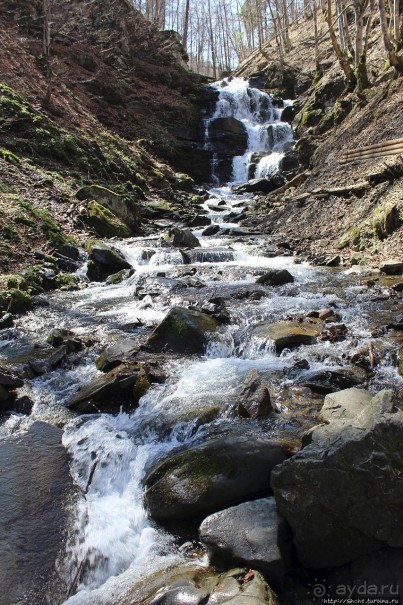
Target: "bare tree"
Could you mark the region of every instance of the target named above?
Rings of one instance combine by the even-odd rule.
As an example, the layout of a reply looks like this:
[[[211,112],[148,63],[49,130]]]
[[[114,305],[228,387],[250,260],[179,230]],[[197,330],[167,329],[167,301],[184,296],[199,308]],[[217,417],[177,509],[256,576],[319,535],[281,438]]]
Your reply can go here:
[[[45,66],[46,92],[43,101],[43,105],[48,105],[51,99],[53,86],[53,76],[51,50],[52,40],[51,34],[52,14],[53,5],[51,0],[42,0],[43,18],[43,51]]]

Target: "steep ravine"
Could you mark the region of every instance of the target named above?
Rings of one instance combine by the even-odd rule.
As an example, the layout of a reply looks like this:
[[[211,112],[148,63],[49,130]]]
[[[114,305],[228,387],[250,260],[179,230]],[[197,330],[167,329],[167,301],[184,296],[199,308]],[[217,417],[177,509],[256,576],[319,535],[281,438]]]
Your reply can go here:
[[[290,604],[312,602],[312,583],[332,581],[332,568],[343,564],[340,583],[360,565],[364,576],[378,560],[378,573],[399,569],[402,545],[379,510],[391,510],[398,527],[402,506],[399,488],[401,453],[393,448],[401,433],[401,277],[361,267],[314,267],[292,253],[282,237],[262,235],[259,225],[249,228],[239,225],[251,195],[234,195],[229,188],[246,171],[254,153],[271,155],[272,146],[255,133],[280,125],[280,113],[267,95],[235,81],[216,85],[221,92],[214,119],[234,117],[243,121],[248,140],[232,163],[231,183],[216,185],[199,202],[191,233],[171,209],[155,221],[153,234],[91,243],[79,260],[78,278],[83,280],[75,291],[58,291],[38,296],[35,307],[0,333],[0,379],[15,381],[2,388],[8,393],[17,391],[18,399],[2,417],[0,432],[0,478],[3,482],[1,540],[9,545],[16,565],[0,566],[0,590],[5,605],[59,603],[81,605],[183,603],[222,603]],[[261,508],[253,529],[244,530],[242,513],[234,522],[232,536],[269,540],[269,552],[244,558],[227,547],[214,561],[218,567],[211,570],[205,548],[211,549],[216,521],[205,522],[201,542],[197,527],[209,514],[254,500]],[[342,410],[336,440],[353,453],[330,466],[334,486],[319,471],[314,481],[307,481],[302,466],[319,439],[319,456],[330,457],[334,419],[322,408],[325,396],[358,387],[359,403],[349,394],[330,409]],[[314,485],[320,498],[326,569],[315,572],[321,552],[316,542],[308,563],[303,526],[308,525],[309,513],[291,515],[284,502],[308,502]],[[55,573],[49,565],[34,572],[23,541],[30,535],[30,552],[42,552],[37,527],[43,528],[42,512],[48,510],[49,559],[58,551]],[[13,523],[14,501],[25,485],[36,494],[28,501],[24,527]],[[269,481],[274,467],[276,497],[293,532],[294,547],[275,512]],[[287,490],[285,472],[301,463],[301,474],[295,478],[296,499]],[[281,156],[291,142],[286,127],[274,151]],[[331,435],[305,432],[325,418]],[[390,446],[383,448],[385,436],[378,417],[390,427]],[[26,452],[26,464],[14,465],[14,450]],[[368,507],[368,515],[350,519],[350,512]],[[361,492],[361,473],[375,477]],[[87,282],[86,273],[98,269],[97,281]],[[335,521],[335,535],[325,533],[330,518]],[[368,454],[362,435],[368,436],[374,456]],[[42,478],[36,460],[50,471]],[[356,427],[350,410],[362,419]],[[379,401],[370,398],[388,388]],[[232,539],[220,533],[214,542]],[[383,501],[376,512],[369,503]],[[267,158],[256,158],[267,169]],[[388,490],[379,494],[387,478]],[[306,447],[299,453],[302,435]]]

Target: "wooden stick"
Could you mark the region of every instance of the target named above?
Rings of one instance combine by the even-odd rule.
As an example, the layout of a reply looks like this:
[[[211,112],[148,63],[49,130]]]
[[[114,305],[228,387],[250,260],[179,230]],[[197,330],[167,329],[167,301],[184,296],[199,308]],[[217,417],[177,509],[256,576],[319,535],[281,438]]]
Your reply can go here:
[[[401,155],[403,152],[403,148],[401,151],[397,150],[382,152],[381,151],[371,154],[353,157],[351,158],[341,158],[339,161],[340,164],[345,164],[353,161],[357,161],[375,158],[380,157],[396,155]]]

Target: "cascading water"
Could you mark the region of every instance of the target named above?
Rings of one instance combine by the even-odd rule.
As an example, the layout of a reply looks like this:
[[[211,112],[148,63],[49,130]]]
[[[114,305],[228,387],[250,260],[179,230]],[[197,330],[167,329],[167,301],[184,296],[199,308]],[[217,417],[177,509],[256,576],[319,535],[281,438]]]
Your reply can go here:
[[[271,176],[277,173],[286,148],[293,140],[293,131],[289,124],[281,121],[281,115],[283,108],[291,104],[289,100],[283,102],[283,107],[274,106],[272,97],[264,92],[249,86],[249,82],[242,78],[229,78],[212,85],[219,91],[219,96],[214,114],[206,123],[206,138],[208,147],[209,127],[211,123],[220,118],[234,118],[244,125],[247,135],[247,149],[243,155],[234,157],[232,167],[232,184],[245,182],[249,179],[251,166],[256,165],[255,177],[260,178]],[[252,159],[256,154],[256,162]]]
[[[50,329],[64,327],[78,335],[89,332],[104,345],[127,337],[126,326],[136,319],[149,332],[173,305],[190,305],[219,297],[224,299],[231,320],[211,338],[204,356],[169,360],[166,364],[167,383],[152,386],[134,413],[103,414],[74,417],[64,406],[72,393],[100,374],[93,364],[101,346],[81,363],[69,368],[61,367],[29,381],[30,394],[35,403],[31,417],[23,419],[13,414],[0,429],[0,438],[10,438],[35,420],[43,420],[64,426],[63,442],[69,453],[71,474],[78,489],[70,514],[71,526],[69,539],[60,559],[59,570],[66,583],[64,602],[69,605],[100,605],[113,602],[135,582],[173,563],[187,560],[179,542],[151,521],[143,503],[144,477],[151,466],[175,449],[232,429],[238,420],[229,414],[228,402],[235,401],[247,373],[253,368],[263,373],[272,392],[278,394],[304,376],[304,366],[288,375],[295,362],[295,353],[287,349],[277,356],[272,346],[251,335],[250,328],[262,321],[275,321],[333,306],[342,316],[348,335],[344,340],[320,342],[300,347],[299,356],[314,370],[344,366],[349,356],[367,346],[372,336],[374,317],[372,295],[354,274],[309,267],[307,263],[295,264],[292,257],[279,256],[272,258],[264,252],[266,242],[259,236],[239,240],[232,237],[231,229],[238,226],[227,218],[228,213],[241,212],[248,197],[231,196],[229,186],[211,190],[205,207],[216,227],[225,227],[217,236],[208,237],[195,230],[202,246],[189,252],[187,265],[178,250],[158,246],[157,238],[118,241],[114,243],[134,267],[135,273],[118,285],[92,284],[78,292],[59,292],[49,296],[49,307],[37,309],[17,322],[17,327],[6,332],[0,346],[0,362],[12,359],[18,348],[29,355],[39,332],[45,337]],[[276,172],[286,144],[292,140],[292,128],[279,121],[280,111],[275,108],[269,95],[248,87],[246,80],[234,79],[224,86],[216,84],[220,94],[214,118],[230,115],[243,123],[248,133],[248,150],[233,160],[233,182],[245,181],[253,153],[261,154],[256,176],[266,176]],[[403,383],[392,361],[396,344],[384,337],[382,362],[374,369],[369,386],[374,391]],[[288,408],[279,404],[283,414],[263,425],[253,424],[251,431],[262,430],[281,437],[303,421],[296,406]],[[265,291],[255,283],[261,269],[288,268],[294,277],[294,283]],[[64,601],[50,594],[48,601],[53,604]],[[241,431],[248,430],[248,420],[242,419]],[[144,290],[145,297],[136,296],[139,288]],[[131,337],[140,337],[135,330]]]

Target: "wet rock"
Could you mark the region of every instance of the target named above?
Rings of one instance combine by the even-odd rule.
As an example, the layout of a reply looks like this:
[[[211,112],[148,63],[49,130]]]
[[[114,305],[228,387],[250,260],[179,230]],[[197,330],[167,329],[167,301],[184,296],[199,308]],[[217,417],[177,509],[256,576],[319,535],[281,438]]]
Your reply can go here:
[[[62,345],[66,347],[66,352],[76,352],[82,350],[84,346],[83,342],[78,338],[75,335],[71,330],[63,329],[54,329],[47,338],[47,343],[56,348]]]
[[[403,281],[401,282],[399,282],[392,286],[392,289],[397,292],[403,292]],[[0,321],[0,330],[1,328],[1,319]]]
[[[180,248],[182,247],[191,249],[200,246],[200,242],[192,233],[189,229],[182,230],[175,227],[170,230],[169,234],[171,238],[172,244],[176,247]]]
[[[318,317],[323,321],[331,317],[333,317],[334,313],[334,309],[330,308],[326,309],[322,309],[324,310],[320,311]]]
[[[264,323],[251,329],[251,336],[260,340],[266,343],[271,341],[277,352],[289,347],[294,347],[303,344],[313,344],[322,331],[324,325],[320,320],[312,319],[299,322],[289,321],[282,321],[275,323]]]
[[[134,274],[134,269],[123,269],[118,272],[111,275],[106,279],[106,284],[109,285],[116,285],[121,283],[126,279],[132,275]]]
[[[233,569],[220,574],[214,569],[203,567],[193,563],[172,566],[151,576],[139,581],[121,596],[116,596],[115,605],[130,605],[140,602],[144,605],[217,605],[221,604],[236,605],[277,605],[277,599],[263,577],[258,571],[245,569]]]
[[[29,360],[29,366],[32,371],[37,375],[41,375],[45,374],[49,372],[57,366],[62,363],[65,358],[67,354],[67,349],[64,345],[54,350],[47,350],[43,352],[35,359]]]
[[[188,221],[188,225],[193,228],[198,227],[206,226],[211,224],[211,219],[207,216],[199,215],[197,215],[193,217]]]
[[[137,362],[130,362],[119,365],[107,373],[97,377],[88,384],[80,389],[77,394],[66,403],[67,408],[83,413],[103,412],[118,413],[122,405],[126,410],[132,410],[136,408],[140,399],[149,390],[151,379],[149,369],[146,364],[142,364]]]
[[[218,118],[210,122],[209,127],[209,142],[213,147],[215,152],[222,155],[230,155],[231,157],[235,156],[242,155],[246,152],[248,145],[248,136],[246,128],[242,122],[232,117],[225,117],[221,118]]]
[[[286,458],[282,443],[277,440],[252,439],[244,436],[234,435],[214,439],[170,456],[151,470],[145,481],[146,488],[145,503],[152,517],[160,521],[167,521],[188,519],[193,520],[198,517],[258,496],[269,491],[270,471]]]
[[[308,387],[313,391],[323,393],[329,393],[343,389],[347,389],[366,382],[368,378],[368,374],[365,369],[354,366],[351,366],[334,369],[325,369],[313,372],[305,376],[303,381],[299,384],[303,386]]]
[[[286,522],[278,515],[274,498],[264,498],[258,500],[241,504],[213,514],[205,519],[199,529],[200,539],[207,547],[211,563],[216,565],[233,563],[262,571],[267,579],[277,587],[281,587],[291,559],[289,539]]]
[[[28,415],[31,413],[34,403],[30,397],[26,396],[23,396],[16,399],[13,405],[13,409],[19,414]]]
[[[183,354],[199,354],[203,353],[208,341],[208,334],[217,330],[219,324],[216,319],[202,312],[175,306],[155,329],[147,341],[147,346],[154,351],[171,351]]]
[[[22,387],[24,383],[23,380],[4,369],[0,367],[0,385],[4,387],[9,390],[16,389]]]
[[[255,368],[248,373],[241,391],[238,402],[238,413],[240,417],[247,418],[253,418],[255,419],[268,417],[273,411],[270,395],[268,388],[262,384],[261,377],[259,373]]]
[[[403,262],[398,260],[392,259],[391,260],[387,260],[381,263],[379,267],[380,271],[388,275],[401,275],[403,272]]]
[[[97,369],[104,372],[108,372],[119,365],[126,360],[136,352],[138,351],[138,342],[134,339],[125,339],[111,345],[104,349],[96,361],[96,365]]]
[[[72,485],[66,453],[61,443],[62,431],[54,426],[39,422],[34,422],[25,433],[3,439],[0,443],[0,592],[2,605],[13,605],[17,603],[43,603],[49,584],[53,586],[52,595],[56,592],[57,580],[55,569],[56,559],[60,552],[65,535],[66,513],[65,504]]]
[[[291,105],[289,105],[284,108],[281,114],[281,121],[286,122],[291,124],[295,116],[295,108]]]
[[[13,317],[11,313],[5,313],[0,320],[0,330],[10,328],[14,326],[14,322]]]
[[[312,430],[308,444],[293,459],[286,461],[273,470],[271,484],[274,492],[279,513],[285,517],[291,528],[299,560],[305,567],[322,568],[342,565],[387,545],[394,547],[403,547],[403,492],[400,478],[403,473],[403,454],[400,445],[403,438],[403,413],[399,411],[392,413],[382,411],[391,408],[391,398],[387,391],[372,399],[370,404],[365,404],[363,412],[354,418],[336,419]],[[357,401],[345,406],[342,414],[355,415]],[[346,401],[351,394],[347,392]]]
[[[91,246],[88,265],[87,274],[88,278],[92,281],[104,281],[109,276],[123,269],[132,269],[132,267],[126,260],[120,252],[102,243],[97,243]]]
[[[202,236],[204,237],[211,236],[217,234],[220,230],[220,229],[219,225],[210,225],[202,232]]]
[[[256,280],[256,283],[261,284],[273,286],[281,285],[294,282],[294,277],[290,274],[288,270],[282,269],[284,270],[272,269],[267,272]]]
[[[249,193],[261,193],[266,194],[271,192],[285,184],[285,178],[279,174],[270,177],[261,179],[255,179],[251,180],[246,183],[233,187],[233,191],[238,194]]]

